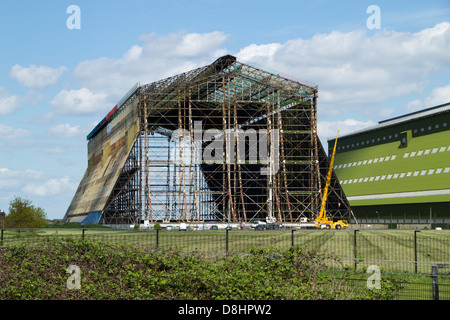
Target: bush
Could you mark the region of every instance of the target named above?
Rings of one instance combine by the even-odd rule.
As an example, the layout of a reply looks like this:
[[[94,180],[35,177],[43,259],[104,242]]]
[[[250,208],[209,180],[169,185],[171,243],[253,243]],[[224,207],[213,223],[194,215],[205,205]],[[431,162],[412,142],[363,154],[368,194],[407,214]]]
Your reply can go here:
[[[167,300],[194,299],[209,300],[213,299],[242,300],[256,299],[260,300],[305,299],[379,299],[383,297],[359,292],[357,296],[350,290],[345,290],[344,279],[339,279],[326,272],[325,262],[328,257],[305,252],[296,248],[284,251],[253,249],[249,255],[231,255],[224,257],[210,257],[184,253],[176,250],[157,251],[72,238],[54,239],[47,239],[35,246],[16,245],[0,248],[0,269],[3,275],[0,279],[0,296],[4,299],[78,299],[82,300],[115,299],[138,299]],[[70,265],[77,265],[81,271],[81,289],[67,289],[67,279],[71,276],[65,272]]]

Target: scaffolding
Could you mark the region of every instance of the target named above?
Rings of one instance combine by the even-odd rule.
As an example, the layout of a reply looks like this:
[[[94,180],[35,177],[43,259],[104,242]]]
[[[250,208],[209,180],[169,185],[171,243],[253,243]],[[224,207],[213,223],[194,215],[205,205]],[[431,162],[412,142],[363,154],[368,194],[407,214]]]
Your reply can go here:
[[[237,61],[235,57],[227,55],[206,66],[146,85],[134,87],[88,137],[89,143],[98,146],[90,153],[89,167],[66,214],[66,222],[79,220],[93,212],[101,211],[103,224],[127,224],[162,221],[203,221],[246,222],[259,219],[282,222],[300,222],[302,218],[313,219],[319,211],[322,187],[325,183],[329,161],[317,135],[317,86],[269,72]],[[350,218],[351,209],[338,181],[333,174],[326,210],[339,218]],[[108,155],[115,165],[106,169]]]

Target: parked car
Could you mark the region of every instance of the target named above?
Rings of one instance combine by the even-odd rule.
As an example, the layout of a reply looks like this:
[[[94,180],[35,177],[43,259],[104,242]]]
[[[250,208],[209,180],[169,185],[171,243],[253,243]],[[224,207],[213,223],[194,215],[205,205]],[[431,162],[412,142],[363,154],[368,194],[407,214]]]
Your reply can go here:
[[[258,219],[252,219],[251,222],[251,227],[254,228],[255,228],[262,225],[266,225],[266,222],[262,221]]]
[[[264,224],[261,224],[257,225],[254,229],[257,231],[264,231],[266,229],[266,225]]]

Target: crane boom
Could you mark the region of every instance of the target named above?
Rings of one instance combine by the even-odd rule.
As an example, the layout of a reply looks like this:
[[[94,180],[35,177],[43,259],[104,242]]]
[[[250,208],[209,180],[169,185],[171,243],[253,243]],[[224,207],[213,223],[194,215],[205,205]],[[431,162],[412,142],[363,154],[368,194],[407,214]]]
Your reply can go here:
[[[319,219],[323,219],[325,214],[325,206],[327,199],[328,193],[328,189],[331,182],[331,180],[333,165],[335,156],[337,141],[339,131],[338,131],[335,142],[332,155],[330,162],[329,169],[328,171],[326,184],[324,189],[320,212],[318,218]]]
[[[326,184],[324,188],[321,206],[320,211],[318,216],[315,220],[316,224],[316,227],[321,228],[333,228],[339,229],[343,227],[347,227],[348,225],[347,221],[343,221],[341,220],[335,223],[326,214],[325,207],[328,195],[328,190],[329,186],[330,186],[336,149],[339,132],[338,130],[330,162],[328,171]]]

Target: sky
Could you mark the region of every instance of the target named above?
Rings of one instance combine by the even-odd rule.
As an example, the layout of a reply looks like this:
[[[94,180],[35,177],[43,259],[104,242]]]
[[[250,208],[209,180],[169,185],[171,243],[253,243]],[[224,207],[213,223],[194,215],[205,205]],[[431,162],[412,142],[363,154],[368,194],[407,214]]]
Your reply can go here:
[[[337,131],[346,134],[374,125],[379,121],[418,110],[450,102],[450,4],[449,0],[407,1],[321,0],[317,1],[211,0],[168,1],[130,0],[126,1],[86,0],[1,0],[0,5],[0,209],[8,213],[10,202],[16,197],[25,198],[45,210],[48,219],[62,219],[87,168],[87,134],[136,82],[145,84],[210,64],[221,55],[232,54],[242,61],[271,72],[287,74],[292,78],[316,84],[318,88],[318,135],[325,148],[328,140],[335,137]]]

